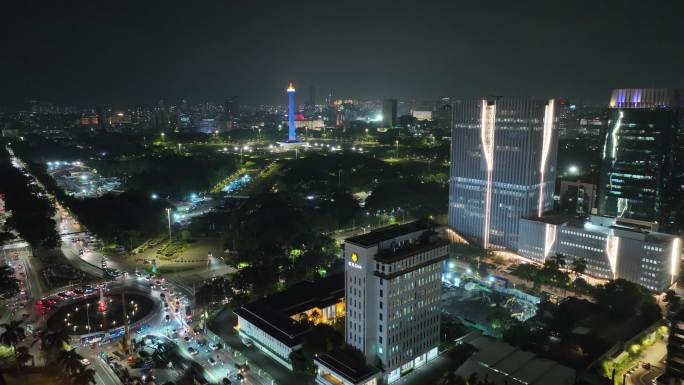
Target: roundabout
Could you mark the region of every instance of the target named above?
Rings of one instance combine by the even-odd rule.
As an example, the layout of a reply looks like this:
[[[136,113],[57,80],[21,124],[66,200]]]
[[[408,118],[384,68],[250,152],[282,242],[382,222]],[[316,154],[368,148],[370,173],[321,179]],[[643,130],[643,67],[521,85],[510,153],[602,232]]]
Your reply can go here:
[[[79,300],[59,308],[47,321],[47,329],[54,331],[64,330],[70,335],[84,335],[121,329],[128,320],[128,325],[133,325],[152,313],[154,306],[154,301],[149,295],[136,291],[126,291],[124,295],[122,290],[113,290],[106,294],[102,293],[92,297]]]

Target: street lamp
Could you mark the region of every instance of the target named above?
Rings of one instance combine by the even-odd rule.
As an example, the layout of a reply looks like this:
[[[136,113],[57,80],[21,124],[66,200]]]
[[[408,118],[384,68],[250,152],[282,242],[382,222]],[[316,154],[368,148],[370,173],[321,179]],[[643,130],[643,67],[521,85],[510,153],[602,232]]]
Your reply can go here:
[[[181,143],[178,143],[178,151],[180,155],[181,152]]]
[[[162,141],[163,143],[165,138],[165,134],[163,131],[161,134]]]
[[[396,150],[395,149],[396,153],[396,156],[395,156],[398,160],[399,156],[398,158],[398,147],[399,141],[397,140],[395,140],[395,144]]]

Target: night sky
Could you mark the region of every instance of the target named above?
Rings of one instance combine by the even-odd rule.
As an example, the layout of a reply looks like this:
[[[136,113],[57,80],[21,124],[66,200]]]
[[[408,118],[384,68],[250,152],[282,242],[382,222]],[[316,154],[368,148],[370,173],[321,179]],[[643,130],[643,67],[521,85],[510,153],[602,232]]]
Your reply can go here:
[[[218,101],[235,94],[246,104],[285,102],[286,83],[292,79],[298,87],[298,97],[307,97],[309,85],[315,86],[319,103],[332,88],[336,97],[369,98],[432,99],[445,96],[511,95],[584,97],[585,102],[606,104],[610,89],[617,87],[684,87],[684,44],[682,40],[684,9],[683,1],[526,1],[460,0],[270,1],[248,0],[185,1],[7,0],[0,5],[0,104],[18,104],[32,98],[80,105],[152,103],[162,98],[172,102],[184,97],[191,102]]]

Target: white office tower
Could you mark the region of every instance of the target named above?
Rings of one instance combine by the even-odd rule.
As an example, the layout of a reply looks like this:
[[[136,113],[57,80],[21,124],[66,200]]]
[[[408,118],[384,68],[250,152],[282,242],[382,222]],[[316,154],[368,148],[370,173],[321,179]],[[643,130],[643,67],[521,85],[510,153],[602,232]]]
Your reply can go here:
[[[365,234],[346,239],[344,251],[345,260],[346,338],[347,343],[364,353],[367,363],[381,367],[384,381],[391,383],[437,356],[439,342],[440,312],[439,304],[441,284],[441,261],[447,258],[448,240],[440,239],[430,223],[414,222],[406,224],[390,226]],[[328,357],[321,360],[327,364],[328,375],[335,375],[334,360]],[[346,383],[369,383],[350,381]]]

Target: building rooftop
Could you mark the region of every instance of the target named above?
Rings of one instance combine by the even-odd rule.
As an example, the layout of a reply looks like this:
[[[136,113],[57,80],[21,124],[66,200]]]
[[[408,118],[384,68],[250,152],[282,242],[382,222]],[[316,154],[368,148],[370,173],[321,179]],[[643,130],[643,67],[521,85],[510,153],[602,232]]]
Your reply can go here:
[[[390,263],[398,261],[435,248],[449,245],[449,241],[441,238],[437,238],[435,233],[433,233],[434,237],[429,236],[425,237],[421,237],[418,241],[400,248],[394,250],[390,249],[386,249],[379,251],[375,258],[377,261],[385,263]]]
[[[477,372],[478,378],[487,379],[491,382],[498,385],[569,385],[574,383],[575,375],[575,370],[559,364],[553,361],[535,356],[533,353],[527,352],[505,343],[483,335],[479,332],[473,332],[463,337],[462,341],[473,345],[479,351],[474,354],[462,365],[457,369],[457,374],[466,378]]]
[[[290,317],[315,307],[323,308],[338,302],[344,297],[344,273],[339,273],[313,282],[305,281],[294,285],[288,289],[250,303],[233,312],[288,346],[295,346],[301,342],[301,338],[310,329],[294,320]]]
[[[356,354],[347,350],[353,348],[342,348],[317,357],[314,360],[327,367],[347,380],[353,383],[359,383],[369,378],[378,373],[378,370],[367,365],[361,351]]]
[[[651,230],[645,226],[646,222],[640,223],[619,218],[607,217],[595,215],[588,217],[571,214],[561,213],[552,213],[541,217],[529,218],[528,220],[551,224],[564,227],[581,229],[586,231],[605,235],[614,234],[634,238],[643,238],[644,240],[658,243],[670,241],[673,237],[673,235]]]
[[[353,243],[365,247],[371,247],[381,242],[393,239],[405,235],[424,230],[433,228],[434,224],[428,221],[417,221],[398,225],[391,225],[374,230],[368,233],[355,236],[346,239],[345,242]]]

